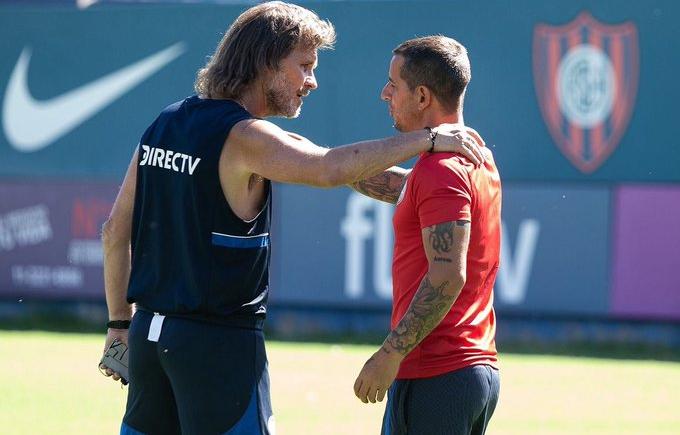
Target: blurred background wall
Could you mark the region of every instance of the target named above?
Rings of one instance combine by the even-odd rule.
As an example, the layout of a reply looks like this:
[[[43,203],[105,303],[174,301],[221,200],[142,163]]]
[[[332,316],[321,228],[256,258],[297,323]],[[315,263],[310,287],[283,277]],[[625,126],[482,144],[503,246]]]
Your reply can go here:
[[[474,74],[465,101],[465,123],[479,130],[494,153],[504,182],[502,265],[494,291],[501,340],[607,340],[680,346],[680,145],[675,128],[680,92],[676,71],[680,70],[680,5],[674,1],[487,1],[300,1],[335,24],[339,36],[335,50],[319,54],[318,89],[306,100],[300,119],[274,122],[328,146],[394,134],[385,104],[379,99],[393,48],[404,39],[438,33],[456,38],[468,48]],[[100,229],[109,212],[129,160],[142,132],[163,107],[192,93],[195,74],[212,52],[227,27],[253,1],[143,2],[4,1],[0,3],[0,91],[2,118],[0,137],[0,316],[20,318],[36,311],[64,311],[97,322],[105,317]],[[379,334],[387,329],[391,295],[392,207],[362,197],[345,188],[326,190],[276,184],[270,329],[287,337],[314,334]]]

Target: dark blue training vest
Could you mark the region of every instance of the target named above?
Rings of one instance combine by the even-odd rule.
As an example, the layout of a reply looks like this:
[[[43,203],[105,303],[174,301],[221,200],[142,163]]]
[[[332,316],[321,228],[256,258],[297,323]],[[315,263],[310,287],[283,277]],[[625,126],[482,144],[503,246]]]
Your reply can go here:
[[[132,267],[128,291],[128,303],[136,302],[139,308],[164,314],[250,327],[260,326],[265,315],[268,292],[268,270],[270,258],[269,239],[271,207],[271,186],[267,183],[267,199],[262,211],[253,221],[245,222],[236,216],[226,201],[219,181],[218,162],[223,145],[232,127],[238,122],[253,117],[234,101],[203,99],[193,96],[167,107],[144,133],[140,142],[132,233]]]

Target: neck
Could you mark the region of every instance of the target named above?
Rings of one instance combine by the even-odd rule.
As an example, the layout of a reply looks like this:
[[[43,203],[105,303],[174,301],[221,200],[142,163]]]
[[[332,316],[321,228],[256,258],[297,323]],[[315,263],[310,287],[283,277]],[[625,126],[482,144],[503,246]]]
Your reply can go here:
[[[265,93],[263,88],[258,81],[247,88],[243,93],[239,99],[234,99],[245,108],[249,113],[255,117],[262,118],[269,116],[267,112],[267,107]]]
[[[424,128],[428,126],[433,127],[437,126],[441,124],[459,124],[464,125],[464,121],[462,111],[458,111],[451,113],[447,113],[440,111],[436,111],[425,114],[422,120],[422,124],[419,128]]]

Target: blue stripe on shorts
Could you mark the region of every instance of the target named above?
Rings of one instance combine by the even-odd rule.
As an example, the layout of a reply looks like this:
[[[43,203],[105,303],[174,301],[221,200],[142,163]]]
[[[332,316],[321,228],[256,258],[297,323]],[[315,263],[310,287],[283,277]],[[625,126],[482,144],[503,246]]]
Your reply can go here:
[[[258,409],[258,389],[255,387],[251,396],[251,399],[247,409],[241,418],[230,430],[222,435],[254,435],[262,433],[260,426],[260,417]]]
[[[120,435],[145,435],[144,433],[136,430],[124,423],[121,423]]]

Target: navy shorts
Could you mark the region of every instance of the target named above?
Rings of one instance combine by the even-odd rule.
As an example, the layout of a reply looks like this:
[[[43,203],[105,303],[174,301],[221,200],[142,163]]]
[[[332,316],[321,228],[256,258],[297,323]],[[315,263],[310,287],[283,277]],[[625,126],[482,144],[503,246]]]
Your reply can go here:
[[[273,419],[270,400],[267,361],[262,330],[245,329],[179,318],[165,317],[157,342],[149,340],[149,329],[154,314],[138,310],[132,321],[129,333],[129,370],[130,380],[126,411],[121,428],[121,434],[191,434],[268,435],[273,433]]]
[[[388,390],[388,399],[382,429],[382,435],[483,435],[494,411],[498,400],[500,383],[498,370],[486,365],[477,365],[430,378],[396,380]]]

